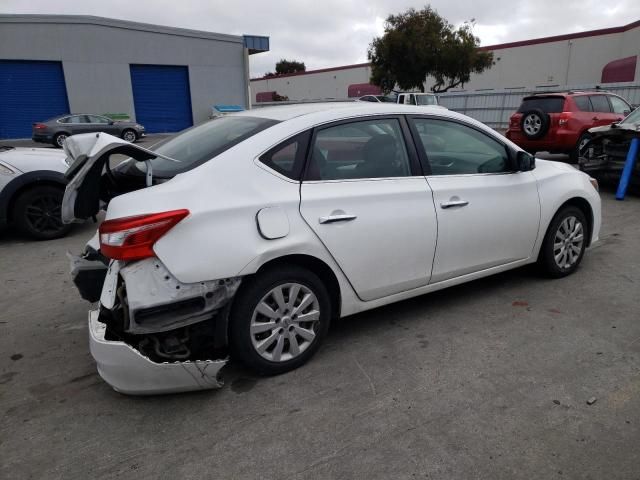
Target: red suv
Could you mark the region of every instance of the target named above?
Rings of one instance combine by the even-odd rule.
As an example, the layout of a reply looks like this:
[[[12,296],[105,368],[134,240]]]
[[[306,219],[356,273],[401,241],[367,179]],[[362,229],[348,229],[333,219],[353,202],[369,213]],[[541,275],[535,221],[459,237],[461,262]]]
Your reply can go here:
[[[577,160],[579,149],[591,138],[587,129],[620,121],[633,110],[627,101],[616,95],[600,91],[592,92],[573,92],[537,94],[523,98],[520,108],[511,117],[506,136],[515,143],[529,152],[546,151],[553,153],[569,153],[573,160]]]

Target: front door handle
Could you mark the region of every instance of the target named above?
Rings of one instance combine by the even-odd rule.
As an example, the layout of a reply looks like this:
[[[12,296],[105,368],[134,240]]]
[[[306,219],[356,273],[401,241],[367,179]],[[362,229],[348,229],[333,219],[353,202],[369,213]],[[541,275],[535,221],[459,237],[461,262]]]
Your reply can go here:
[[[342,214],[337,214],[333,215],[319,217],[319,223],[322,224],[333,223],[337,222],[350,221],[356,219],[357,217],[356,215]]]
[[[456,207],[463,207],[469,204],[469,202],[464,200],[456,200],[454,201],[444,202],[440,204],[440,205],[442,209],[446,209]]]

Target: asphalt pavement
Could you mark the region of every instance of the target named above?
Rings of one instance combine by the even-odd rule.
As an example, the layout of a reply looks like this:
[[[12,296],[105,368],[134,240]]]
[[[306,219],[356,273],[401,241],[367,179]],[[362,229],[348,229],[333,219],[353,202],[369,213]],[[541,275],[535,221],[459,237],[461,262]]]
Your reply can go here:
[[[589,249],[577,274],[558,280],[543,279],[531,268],[524,268],[350,317],[334,323],[325,344],[309,364],[285,375],[259,379],[234,364],[225,370],[226,386],[216,391],[138,398],[118,394],[100,379],[87,347],[87,303],[81,300],[70,281],[65,251],[79,252],[96,227],[91,223],[77,226],[68,238],[35,243],[8,230],[0,234],[0,479],[274,479],[278,478],[385,479],[638,479],[640,470],[640,197],[616,203],[611,190],[603,192],[604,220],[600,242]]]

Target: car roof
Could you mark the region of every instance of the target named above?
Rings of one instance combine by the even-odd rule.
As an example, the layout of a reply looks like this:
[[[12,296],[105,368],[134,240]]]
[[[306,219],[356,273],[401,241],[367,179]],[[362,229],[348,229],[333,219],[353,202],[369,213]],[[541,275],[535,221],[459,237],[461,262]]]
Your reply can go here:
[[[437,106],[416,106],[390,103],[374,102],[334,102],[312,103],[254,108],[243,112],[232,115],[243,116],[247,116],[271,119],[278,121],[284,121],[303,116],[311,115],[316,113],[332,111],[339,113],[344,113],[349,115],[394,114],[417,114],[432,113],[441,114],[445,110]]]
[[[611,92],[600,90],[571,90],[573,91],[555,92],[542,92],[527,96],[523,98],[524,100],[528,99],[541,98],[557,97],[561,97],[565,98],[570,96],[591,95],[616,95]]]

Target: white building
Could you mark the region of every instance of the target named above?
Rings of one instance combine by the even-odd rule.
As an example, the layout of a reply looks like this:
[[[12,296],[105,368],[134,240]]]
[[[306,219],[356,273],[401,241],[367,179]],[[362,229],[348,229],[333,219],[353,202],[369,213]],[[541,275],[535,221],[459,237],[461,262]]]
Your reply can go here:
[[[492,68],[480,75],[473,75],[470,82],[461,88],[450,91],[484,91],[498,89],[536,89],[559,86],[622,82],[640,82],[640,65],[637,60],[640,49],[640,20],[624,26],[482,47],[493,52],[495,64]],[[270,101],[274,92],[293,100],[344,99],[375,92],[377,88],[369,85],[370,64],[357,64],[268,78],[251,79],[252,102]],[[425,85],[428,90],[434,82],[428,78]]]

